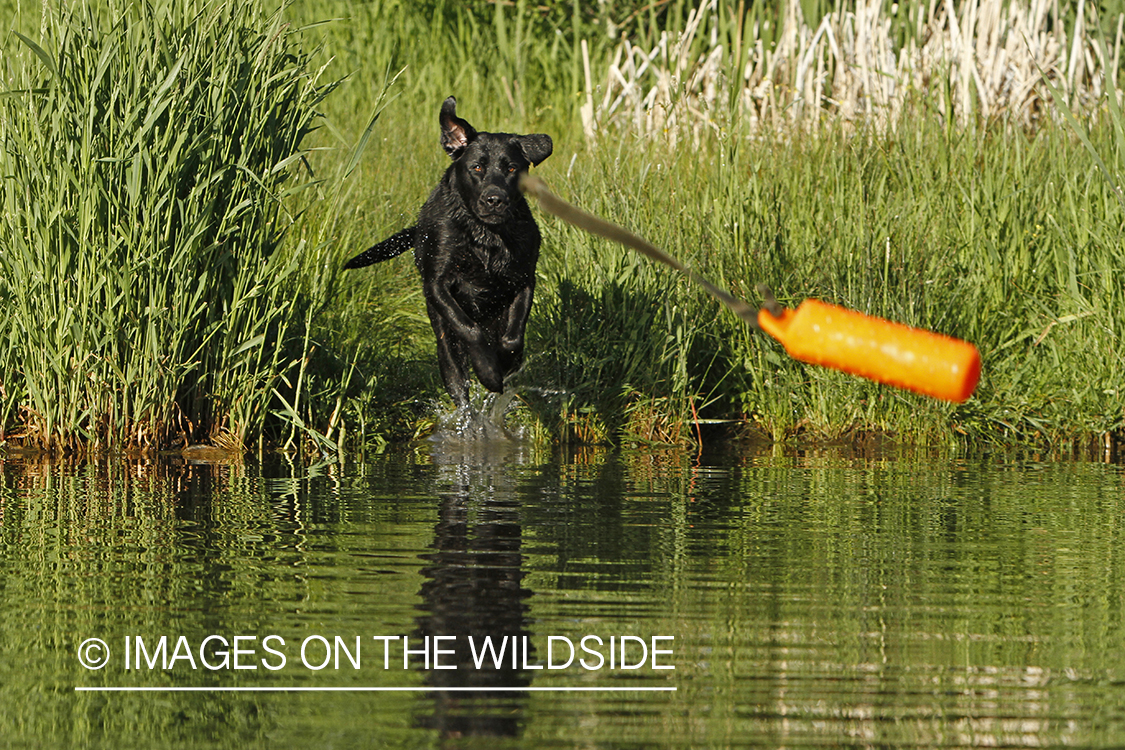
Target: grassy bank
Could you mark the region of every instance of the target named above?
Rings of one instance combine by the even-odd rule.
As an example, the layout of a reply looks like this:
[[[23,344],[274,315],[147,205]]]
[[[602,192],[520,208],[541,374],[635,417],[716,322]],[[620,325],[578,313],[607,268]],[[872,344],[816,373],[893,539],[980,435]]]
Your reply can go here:
[[[631,228],[753,302],[755,283],[768,283],[785,304],[811,296],[974,341],[982,351],[985,371],[976,397],[958,408],[797,363],[669,271],[542,215],[544,248],[516,416],[547,440],[692,442],[708,420],[773,439],[833,439],[876,430],[926,444],[965,441],[1063,443],[1122,430],[1122,204],[1112,182],[1125,164],[1120,121],[1107,106],[1104,81],[1117,69],[1120,42],[1116,20],[1060,15],[1057,8],[962,4],[955,20],[937,6],[787,6],[771,12],[719,3],[599,4],[595,13],[577,5],[340,3],[316,0],[274,12],[260,7],[149,16],[135,9],[72,20],[21,8],[13,25],[39,48],[9,33],[4,74],[3,120],[3,282],[2,419],[6,438],[51,447],[165,447],[184,441],[315,445],[322,450],[410,437],[432,426],[443,399],[416,273],[408,256],[345,275],[341,261],[410,222],[447,161],[437,142],[436,108],[446,94],[458,95],[459,112],[481,129],[551,132],[557,148],[538,171],[562,197]],[[1063,116],[1046,80],[1074,111],[1105,172]],[[267,123],[273,137],[258,152],[228,150]],[[161,95],[177,128],[159,126]],[[212,85],[242,70],[244,85]]]

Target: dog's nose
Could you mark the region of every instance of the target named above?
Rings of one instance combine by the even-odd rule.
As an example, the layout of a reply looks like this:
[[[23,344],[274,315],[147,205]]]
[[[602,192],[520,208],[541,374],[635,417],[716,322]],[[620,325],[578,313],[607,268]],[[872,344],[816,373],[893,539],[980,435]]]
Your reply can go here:
[[[483,196],[483,199],[486,205],[490,208],[498,210],[504,208],[508,204],[507,196],[500,192],[496,192],[494,193],[489,193]]]

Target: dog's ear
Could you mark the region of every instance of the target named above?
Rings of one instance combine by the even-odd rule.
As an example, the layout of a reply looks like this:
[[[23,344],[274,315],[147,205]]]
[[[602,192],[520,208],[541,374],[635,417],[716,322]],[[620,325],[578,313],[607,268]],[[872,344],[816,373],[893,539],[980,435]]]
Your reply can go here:
[[[517,140],[525,156],[533,165],[537,165],[543,161],[551,155],[553,150],[553,142],[549,135],[543,134],[533,134],[529,135],[520,136]]]
[[[456,102],[455,97],[451,96],[444,101],[440,111],[441,139],[442,146],[449,156],[455,160],[460,157],[465,149],[477,136],[477,131],[466,121],[456,116],[455,112]]]

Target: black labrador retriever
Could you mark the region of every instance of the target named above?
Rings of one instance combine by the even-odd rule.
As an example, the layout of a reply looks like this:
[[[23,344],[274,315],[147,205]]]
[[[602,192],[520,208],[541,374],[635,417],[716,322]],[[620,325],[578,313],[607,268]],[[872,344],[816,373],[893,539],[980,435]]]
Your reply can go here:
[[[505,379],[522,365],[525,328],[532,304],[541,235],[518,185],[520,175],[552,155],[552,139],[546,134],[521,135],[481,132],[455,114],[455,97],[446,98],[440,110],[441,145],[454,161],[421,209],[416,224],[391,236],[348,261],[344,268],[359,268],[391,258],[414,246],[429,317],[436,337],[439,366],[445,387],[458,408],[468,404],[470,368],[488,391],[502,393]]]

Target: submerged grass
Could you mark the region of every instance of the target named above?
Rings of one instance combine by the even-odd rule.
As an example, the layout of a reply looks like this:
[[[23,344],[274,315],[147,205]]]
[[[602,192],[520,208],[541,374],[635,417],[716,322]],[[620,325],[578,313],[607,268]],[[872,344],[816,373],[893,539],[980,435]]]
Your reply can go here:
[[[591,138],[589,101],[613,103],[611,73],[624,33],[639,50],[692,33],[689,61],[706,67],[720,95],[734,60],[756,64],[753,48],[827,60],[827,49],[782,33],[789,13],[707,1],[714,34],[690,28],[695,4],[397,3],[346,4],[320,0],[269,12],[258,6],[205,5],[190,13],[132,8],[96,15],[48,14],[46,32],[33,40],[25,13],[5,43],[7,94],[0,101],[4,221],[0,233],[0,311],[8,337],[0,343],[0,424],[10,437],[45,446],[163,446],[184,438],[313,445],[322,452],[425,433],[444,399],[416,273],[407,257],[344,275],[338,268],[348,256],[410,223],[447,161],[437,143],[437,107],[451,93],[470,122],[488,130],[551,132],[556,154],[537,170],[561,197],[630,228],[751,302],[755,283],[767,283],[787,305],[811,296],[973,341],[981,348],[985,373],[975,398],[956,407],[793,361],[676,274],[541,214],[544,246],[516,417],[552,440],[690,443],[719,426],[772,439],[839,439],[876,430],[931,445],[971,441],[1065,444],[1086,436],[1120,433],[1125,422],[1121,236],[1125,212],[1114,182],[1125,170],[1125,131],[1100,71],[1117,69],[1115,39],[1100,47],[1057,7],[1040,42],[1056,54],[1030,98],[1061,113],[1029,124],[1023,107],[985,112],[960,87],[987,57],[978,55],[934,91],[904,85],[877,117],[861,117],[873,94],[851,85],[857,106],[823,100],[820,116],[764,129],[759,100],[750,116],[735,84],[702,116],[686,80],[667,106],[683,107],[679,138],[651,132],[644,73],[634,64],[632,118],[596,112]],[[801,3],[810,27],[865,19],[903,49],[951,23],[936,4],[902,9]],[[983,2],[965,18],[1002,18],[990,2]],[[1083,52],[1083,67],[1065,64],[1058,50]],[[964,36],[995,27],[977,21],[957,27]],[[798,59],[770,58],[794,76]],[[306,23],[347,18],[298,33]]]

